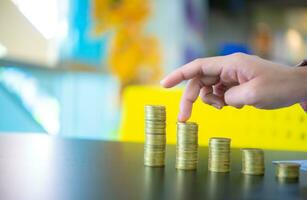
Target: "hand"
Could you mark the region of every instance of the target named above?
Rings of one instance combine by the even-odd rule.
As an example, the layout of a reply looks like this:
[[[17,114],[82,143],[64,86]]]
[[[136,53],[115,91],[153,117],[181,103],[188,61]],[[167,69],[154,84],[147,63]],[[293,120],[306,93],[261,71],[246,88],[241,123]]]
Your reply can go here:
[[[167,76],[161,81],[161,85],[166,88],[172,87],[178,84],[184,80],[188,80],[188,82],[181,100],[179,117],[178,118],[179,121],[186,121],[190,117],[193,104],[199,95],[203,102],[211,105],[219,109],[226,105],[233,106],[237,108],[241,108],[245,105],[250,105],[258,108],[267,109],[273,109],[288,106],[303,100],[307,97],[307,73],[306,69],[300,68],[294,68],[288,67],[262,59],[258,57],[240,53],[237,53],[226,56],[203,58],[195,60],[177,69]]]

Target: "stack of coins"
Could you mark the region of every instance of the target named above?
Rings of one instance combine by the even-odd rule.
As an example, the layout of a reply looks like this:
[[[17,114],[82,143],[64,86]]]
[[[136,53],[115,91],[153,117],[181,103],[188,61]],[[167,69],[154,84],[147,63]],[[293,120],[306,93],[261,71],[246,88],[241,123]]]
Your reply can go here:
[[[154,105],[148,105],[146,106],[145,107],[145,134],[144,157],[144,165],[149,166],[155,167],[164,166],[165,164],[165,157],[166,135],[166,130],[165,132],[166,124],[166,110],[164,106]]]
[[[264,165],[264,153],[262,149],[250,148],[243,148],[245,149],[241,149],[242,153],[242,172],[243,174],[258,175],[263,175],[264,173],[265,168]]]
[[[230,170],[230,147],[231,139],[229,138],[220,138],[214,137],[216,138],[210,138],[209,143],[209,152],[208,169],[213,172],[229,172]]]
[[[193,170],[197,168],[198,156],[198,126],[196,123],[190,122],[186,122],[188,123],[177,123],[177,138],[176,159],[176,168],[178,169],[189,170]]]
[[[276,175],[278,178],[285,179],[297,179],[299,178],[299,174],[300,164],[296,163],[285,162],[281,162],[276,164]]]

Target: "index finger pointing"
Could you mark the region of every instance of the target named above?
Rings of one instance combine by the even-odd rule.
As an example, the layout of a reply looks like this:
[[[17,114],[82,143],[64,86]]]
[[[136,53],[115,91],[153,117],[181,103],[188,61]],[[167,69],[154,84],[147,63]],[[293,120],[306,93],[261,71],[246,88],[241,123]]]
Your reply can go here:
[[[193,78],[195,79],[190,80],[187,85],[181,100],[180,107],[180,112],[178,118],[179,121],[183,122],[187,120],[188,120],[191,115],[193,104],[195,102],[199,95],[202,85],[201,81],[197,78]]]
[[[192,78],[198,75],[201,71],[201,59],[197,59],[193,61],[189,63],[188,63],[181,67],[177,69],[168,75],[161,81],[161,85],[164,87],[169,88],[174,86],[178,84],[184,80],[187,80]]]
[[[199,75],[209,75],[207,76],[218,75],[220,72],[222,67],[221,66],[221,57],[213,57],[209,58],[197,59],[177,69],[170,74],[165,77],[161,82],[161,85],[164,87],[169,88],[174,86],[185,80],[191,79]]]

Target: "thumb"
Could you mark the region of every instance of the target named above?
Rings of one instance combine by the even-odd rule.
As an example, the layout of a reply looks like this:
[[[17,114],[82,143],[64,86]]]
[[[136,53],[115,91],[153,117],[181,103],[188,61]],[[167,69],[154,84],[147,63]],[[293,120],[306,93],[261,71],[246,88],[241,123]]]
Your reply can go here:
[[[255,89],[253,86],[253,81],[249,81],[242,84],[232,87],[225,92],[225,96],[224,96],[226,105],[235,106],[233,107],[239,108],[243,107],[245,105],[253,105],[256,100],[256,96]]]

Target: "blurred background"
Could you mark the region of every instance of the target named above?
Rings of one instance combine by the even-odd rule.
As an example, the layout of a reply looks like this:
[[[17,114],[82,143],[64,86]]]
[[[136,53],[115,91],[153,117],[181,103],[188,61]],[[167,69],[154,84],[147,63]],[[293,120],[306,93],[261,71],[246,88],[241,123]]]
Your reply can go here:
[[[0,0],[0,132],[46,134],[80,138],[116,140],[120,138],[123,115],[124,96],[126,90],[140,86],[157,85],[162,76],[185,63],[199,57],[231,54],[235,52],[254,54],[292,66],[307,56],[307,0],[130,0]],[[134,95],[133,103],[137,104],[140,93]]]

